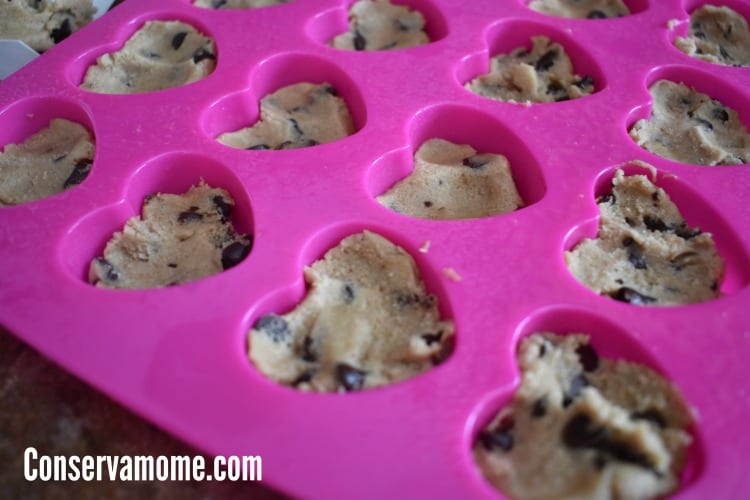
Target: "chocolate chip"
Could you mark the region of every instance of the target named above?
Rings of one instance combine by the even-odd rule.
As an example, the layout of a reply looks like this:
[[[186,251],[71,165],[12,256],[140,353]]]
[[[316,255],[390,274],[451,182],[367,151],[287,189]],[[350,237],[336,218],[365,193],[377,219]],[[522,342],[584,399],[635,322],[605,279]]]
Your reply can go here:
[[[683,222],[673,228],[674,233],[678,236],[686,240],[689,240],[701,234],[703,232],[698,228],[692,228],[685,223]]]
[[[430,357],[430,361],[435,365],[439,365],[450,357],[453,352],[455,344],[455,337],[451,336],[443,340],[442,344],[438,352],[434,354]]]
[[[184,211],[179,214],[177,219],[178,223],[183,224],[200,221],[204,217],[202,213],[197,212],[198,207],[190,207],[190,210]]]
[[[421,337],[425,342],[428,346],[441,341],[444,333],[443,331],[439,331],[438,333],[432,334],[430,333],[421,335]]]
[[[616,197],[614,193],[611,193],[600,197],[596,199],[597,204],[605,203],[609,203],[613,206],[616,202]]]
[[[699,117],[695,118],[692,118],[701,125],[705,127],[709,130],[713,130],[713,125],[707,120],[706,120]]]
[[[319,145],[319,142],[313,139],[309,139],[305,142],[304,147],[310,147],[314,146]]]
[[[232,243],[223,249],[221,258],[223,270],[228,269],[237,265],[249,255],[252,245],[252,243],[247,244],[237,241]]]
[[[294,131],[296,135],[300,136],[304,135],[304,133],[300,127],[298,122],[295,119],[291,118],[289,120],[293,127]]]
[[[562,406],[566,409],[578,397],[584,388],[590,385],[588,380],[583,374],[579,374],[572,379],[569,387],[563,398]]]
[[[307,370],[302,373],[293,381],[292,381],[291,385],[295,387],[301,385],[299,384],[310,382],[316,373],[316,371],[311,369],[312,370]]]
[[[336,366],[336,374],[337,378],[346,391],[352,391],[359,390],[363,388],[366,375],[366,372],[353,367],[344,363],[338,363]]]
[[[547,401],[546,397],[541,397],[535,401],[532,407],[532,417],[536,418],[540,418],[545,416],[547,411]]]
[[[583,78],[578,81],[574,83],[574,85],[582,89],[590,86],[593,86],[593,78],[589,75],[585,75]]]
[[[539,355],[538,353],[539,358],[543,358],[546,354],[547,350],[546,345],[546,343],[542,343],[539,347]]]
[[[540,71],[547,71],[553,66],[555,62],[558,57],[558,53],[556,49],[550,49],[537,60],[535,64],[535,70],[539,72]]]
[[[62,160],[68,156],[67,153],[65,153],[61,155],[52,159],[53,163],[58,163]]]
[[[636,223],[632,218],[626,216],[625,219],[624,217],[626,223],[631,227],[633,227],[637,224]]]
[[[627,250],[628,261],[637,269],[647,269],[647,264],[641,247],[633,238],[628,236],[621,241],[623,245]]]
[[[727,122],[729,119],[729,115],[727,111],[725,109],[717,107],[712,110],[712,117],[719,120],[723,122]]]
[[[366,46],[366,40],[364,36],[358,31],[356,31],[355,30],[353,43],[355,50],[360,51],[364,50]]]
[[[651,422],[655,424],[661,428],[666,428],[666,421],[662,414],[657,410],[652,408],[642,411],[638,411],[634,412],[630,415],[633,420],[646,420]]]
[[[425,207],[429,208],[433,206],[433,203],[430,201],[424,201],[423,203]]]
[[[719,45],[719,51],[721,56],[725,59],[731,59],[731,57],[729,54],[723,46]]]
[[[287,321],[282,317],[272,313],[260,318],[256,323],[254,328],[266,334],[275,342],[279,342],[286,341],[291,334]]]
[[[119,275],[112,264],[109,261],[102,257],[96,259],[97,264],[107,280],[110,281],[115,281],[119,280]]]
[[[462,164],[472,169],[478,169],[483,167],[489,163],[489,159],[483,157],[477,156],[471,156],[473,157],[465,158],[462,162]]]
[[[197,64],[206,59],[216,60],[216,56],[212,53],[203,48],[200,48],[194,52],[193,57],[193,63]]]
[[[353,285],[349,283],[345,283],[342,290],[344,303],[348,304],[352,303],[355,297],[355,293]]]
[[[642,219],[644,224],[649,230],[654,231],[664,232],[669,230],[669,227],[662,219],[648,215],[644,215]]]
[[[599,357],[595,349],[589,344],[580,344],[576,350],[576,353],[583,368],[587,372],[595,371],[599,365]]]
[[[322,92],[329,94],[333,96],[338,96],[337,92],[333,86],[329,84],[322,84],[320,88]]]
[[[548,84],[546,91],[547,94],[557,94],[562,92],[564,93],[565,92],[565,88],[558,82],[553,81]]]
[[[618,460],[634,464],[649,469],[654,469],[647,457],[638,451],[633,449],[628,444],[614,440],[606,427],[594,423],[588,415],[578,413],[567,422],[562,432],[562,439],[565,445],[574,449],[591,449],[600,451]]]
[[[659,199],[659,191],[653,191],[651,197],[652,201],[657,202]]]
[[[245,149],[247,150],[268,150],[272,148],[266,144],[259,144],[251,146],[247,148]]]
[[[479,438],[480,441],[486,450],[490,451],[495,448],[498,448],[506,452],[511,451],[514,445],[514,438],[512,432],[514,425],[514,421],[512,417],[505,416],[494,430],[485,430],[480,433]]]
[[[611,297],[619,301],[625,302],[637,305],[644,305],[654,303],[658,300],[657,299],[640,293],[633,289],[628,287],[622,287],[617,290],[608,294]]]
[[[55,43],[59,43],[66,38],[71,35],[72,31],[69,19],[66,18],[61,24],[58,28],[53,29],[50,33],[51,37]]]
[[[607,16],[603,11],[599,10],[592,10],[587,14],[586,18],[589,19],[602,19],[607,18]]]
[[[217,195],[212,198],[212,203],[216,206],[217,210],[221,216],[221,221],[226,222],[229,218],[231,214],[232,205],[225,200],[222,196]]]
[[[705,40],[706,38],[706,36],[704,32],[700,31],[695,31],[693,34],[693,36],[699,39]]]
[[[66,189],[72,186],[80,184],[88,175],[92,165],[92,160],[84,158],[79,160],[75,163],[74,167],[71,173],[65,181],[63,185],[64,189]]]
[[[175,34],[171,41],[171,44],[174,50],[178,50],[182,45],[184,41],[188,34],[189,33],[185,31]]]
[[[170,268],[174,268],[173,269],[178,267],[178,264],[174,263],[169,263],[166,265]]]
[[[214,9],[220,8],[221,7],[227,3],[227,0],[212,0],[212,2],[211,4]]]
[[[308,335],[304,338],[302,346],[302,353],[301,357],[304,361],[311,362],[315,362],[317,359],[317,355],[313,349],[313,344],[314,342],[312,337]]]

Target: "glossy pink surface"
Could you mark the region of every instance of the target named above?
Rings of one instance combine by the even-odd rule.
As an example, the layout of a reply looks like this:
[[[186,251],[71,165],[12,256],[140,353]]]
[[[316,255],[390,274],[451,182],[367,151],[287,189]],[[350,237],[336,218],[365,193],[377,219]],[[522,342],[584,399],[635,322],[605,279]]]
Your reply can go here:
[[[530,11],[521,0],[411,0],[404,2],[424,12],[435,43],[416,48],[378,53],[338,51],[323,43],[346,28],[347,1],[305,0],[257,10],[213,11],[196,8],[186,0],[129,0],[0,84],[0,145],[19,141],[61,116],[87,125],[98,141],[93,169],[83,184],[46,200],[0,209],[0,323],[56,362],[166,430],[209,453],[262,455],[264,481],[290,494],[315,498],[497,498],[473,465],[470,446],[480,427],[509,399],[519,379],[513,353],[519,337],[541,330],[587,332],[602,354],[645,362],[675,381],[698,415],[692,459],[678,498],[738,498],[749,492],[750,342],[750,165],[712,168],[675,163],[645,152],[628,137],[627,127],[650,112],[649,85],[661,77],[685,82],[738,110],[745,125],[750,124],[750,69],[712,65],[686,56],[670,45],[675,35],[685,33],[689,12],[701,2],[674,0],[631,1],[633,16],[604,20],[564,20]],[[345,236],[365,229],[379,232],[412,253],[444,313],[456,322],[457,346],[451,358],[426,374],[390,387],[350,394],[316,395],[278,386],[256,371],[246,358],[246,332],[261,314],[290,310],[304,295],[302,270]],[[666,189],[690,223],[712,233],[728,267],[721,299],[681,307],[641,308],[595,295],[575,281],[564,266],[563,251],[597,232],[596,195],[604,193],[616,167],[632,160],[646,161],[658,169],[657,183]],[[180,192],[201,179],[229,190],[237,202],[234,224],[256,236],[254,250],[242,264],[216,276],[182,286],[142,291],[104,290],[86,283],[87,266],[127,218],[138,213],[144,196],[155,191]],[[508,156],[527,206],[516,212],[480,220],[432,221],[409,218],[382,207],[373,198],[410,171],[413,152],[430,137],[440,137]],[[148,94],[113,96],[90,93],[78,87],[87,67],[101,54],[118,49],[143,22],[153,19],[182,19],[214,37],[218,47],[217,71],[201,82]],[[358,132],[335,143],[290,151],[243,151],[217,144],[214,136],[252,123],[257,117],[257,100],[278,87],[299,81],[330,82],[349,105]],[[492,101],[469,93],[462,84],[486,70],[489,55],[514,48],[539,33],[564,44],[578,73],[593,75],[597,93],[574,101],[528,106]],[[462,280],[449,280],[442,269],[453,268]],[[748,16],[748,3],[727,1]],[[418,251],[425,241],[431,242],[428,253]]]

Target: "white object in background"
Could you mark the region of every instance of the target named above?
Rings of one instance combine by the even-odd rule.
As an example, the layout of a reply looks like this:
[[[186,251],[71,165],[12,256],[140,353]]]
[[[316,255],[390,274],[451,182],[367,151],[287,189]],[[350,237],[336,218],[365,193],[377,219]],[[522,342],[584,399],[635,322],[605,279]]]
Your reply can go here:
[[[3,80],[39,56],[39,54],[25,43],[19,40],[0,40],[0,80]],[[94,21],[106,13],[114,2],[114,0],[95,0],[91,3],[98,10],[93,16]]]

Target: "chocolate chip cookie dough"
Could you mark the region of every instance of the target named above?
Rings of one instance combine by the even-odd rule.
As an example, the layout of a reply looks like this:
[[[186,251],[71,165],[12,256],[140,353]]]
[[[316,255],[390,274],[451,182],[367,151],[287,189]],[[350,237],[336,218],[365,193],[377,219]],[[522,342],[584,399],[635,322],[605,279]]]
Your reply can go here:
[[[691,439],[686,430],[693,419],[675,386],[648,367],[625,361],[600,358],[585,334],[556,335],[551,333],[538,333],[522,340],[518,354],[521,383],[509,406],[503,409],[479,435],[474,448],[474,457],[484,476],[506,496],[519,499],[574,498],[600,498],[641,499],[661,497],[677,489]]]
[[[21,40],[38,52],[43,52],[66,38],[71,34],[90,22],[96,12],[91,0],[2,0],[0,4],[0,39],[17,39]]]
[[[601,215],[599,232],[596,239],[585,239],[565,255],[566,264],[576,279],[597,293],[636,305],[678,305],[705,301],[718,297],[720,284],[724,270],[723,262],[717,252],[711,235],[688,225],[663,189],[657,187],[644,175],[625,176],[619,169],[613,180],[613,191],[597,200]]]
[[[534,36],[532,40],[533,46],[530,52],[526,47],[519,47],[507,54],[496,55],[490,59],[490,73],[478,77],[466,84],[466,88],[479,95],[497,100],[521,103],[540,103],[561,101],[583,97],[594,92],[593,78],[587,75],[582,77],[574,73],[572,63],[561,45],[544,36]]]
[[[413,172],[377,198],[380,203],[393,210],[410,216],[429,219],[466,219],[492,216],[512,211],[523,206],[523,201],[517,191],[509,164],[505,156],[494,154],[477,154],[476,150],[467,145],[458,145],[442,139],[429,139],[416,151]]]
[[[102,257],[98,257],[91,262],[88,281],[101,287],[128,289],[156,288],[190,282],[219,273],[240,263],[251,251],[253,236],[236,234],[230,219],[234,201],[224,189],[210,187],[202,182],[184,194],[156,194],[148,196],[144,202],[141,217],[136,216],[128,220],[122,232],[117,232],[107,244]]]
[[[683,84],[660,79],[649,90],[652,96],[653,104],[650,118],[637,121],[628,133],[643,148],[655,154],[678,162],[701,165],[736,165],[750,162],[750,136],[745,126],[740,120],[737,112],[705,94],[700,93]]]
[[[217,9],[249,9],[260,8],[288,3],[294,0],[195,0],[194,5],[199,7]]]
[[[331,43],[333,47],[341,49],[363,51],[372,51],[405,48],[427,44],[430,40],[424,29],[425,21],[422,14],[404,5],[394,5],[388,0],[360,0],[352,5],[349,14],[350,32],[336,36]]]
[[[301,390],[320,392],[347,392],[387,385],[416,376],[444,360],[451,352],[454,329],[452,322],[440,319],[436,298],[427,292],[412,257],[401,248],[379,235],[367,231],[347,237],[304,271],[308,292],[302,303],[285,315],[267,314],[256,322],[249,335],[249,357],[257,369],[275,381]]]
[[[88,68],[81,88],[100,93],[113,94],[130,94],[161,90],[176,87],[200,80],[212,73],[216,64],[216,53],[213,40],[197,31],[194,27],[179,21],[148,21],[126,42],[121,50],[100,56],[97,60],[97,64]]]
[[[5,145],[4,150],[0,155],[0,205],[14,205],[37,200],[51,196],[81,183],[87,176],[92,165],[94,154],[94,140],[86,128],[79,124],[63,119],[53,119],[48,127],[29,137],[22,143],[17,145],[11,144]]]
[[[349,136],[355,132],[351,116],[344,100],[338,96],[334,88],[329,83],[317,84],[302,82],[281,88],[261,99],[260,106],[260,118],[253,126],[222,134],[217,138],[218,142],[235,148],[253,150],[271,150],[303,148],[331,142]]]
[[[750,34],[747,21],[742,15],[726,6],[704,5],[691,13],[689,33],[687,37],[675,37],[675,46],[690,56],[713,63],[730,66],[750,66]]]
[[[625,16],[630,14],[629,10],[622,0],[533,0],[529,3],[529,7],[533,10],[558,17],[573,18],[600,19]]]

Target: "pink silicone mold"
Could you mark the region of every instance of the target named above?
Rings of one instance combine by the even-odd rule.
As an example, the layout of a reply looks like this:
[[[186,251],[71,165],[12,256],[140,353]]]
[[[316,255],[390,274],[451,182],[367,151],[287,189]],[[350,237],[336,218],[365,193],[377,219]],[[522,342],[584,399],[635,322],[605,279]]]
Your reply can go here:
[[[25,139],[58,116],[84,124],[96,138],[96,156],[88,179],[58,196],[0,210],[0,323],[49,357],[151,421],[207,453],[263,456],[263,481],[290,494],[310,498],[498,498],[472,463],[471,446],[481,427],[510,398],[520,380],[514,354],[519,339],[538,330],[589,333],[601,353],[646,363],[676,383],[697,414],[691,460],[676,498],[731,498],[750,491],[744,464],[750,451],[748,382],[750,315],[750,166],[706,167],[671,162],[641,149],[628,137],[627,128],[650,112],[649,85],[661,78],[683,81],[735,108],[750,126],[750,69],[716,66],[689,58],[671,45],[676,32],[686,29],[688,13],[701,2],[683,0],[631,1],[633,16],[600,20],[561,19],[530,11],[525,1],[415,0],[407,4],[424,11],[433,43],[409,49],[367,53],[332,49],[326,41],[346,27],[347,0],[303,0],[256,10],[216,11],[194,7],[188,0],[129,0],[0,83],[0,146]],[[247,359],[247,331],[261,315],[291,309],[304,296],[303,270],[344,237],[366,229],[382,234],[412,253],[430,291],[439,298],[442,313],[456,323],[456,347],[447,361],[418,377],[386,387],[349,394],[306,394],[276,384],[259,373]],[[597,231],[596,196],[605,192],[617,167],[641,174],[636,159],[654,165],[657,183],[669,193],[690,223],[712,233],[728,267],[719,300],[679,307],[639,307],[598,296],[578,283],[564,267],[563,252]],[[220,274],[181,286],[139,291],[104,290],[87,284],[88,264],[152,191],[179,192],[202,179],[230,191],[236,202],[234,225],[255,236],[253,251],[240,265]],[[433,135],[508,157],[526,206],[517,211],[480,220],[435,221],[406,217],[384,208],[373,198],[411,171],[411,156]],[[216,38],[216,71],[200,82],[152,93],[110,96],[79,89],[82,76],[98,55],[118,49],[145,20],[179,19]],[[305,80],[331,83],[351,109],[357,133],[336,142],[299,150],[245,151],[222,146],[214,138],[256,120],[258,99],[281,86]],[[579,74],[591,74],[597,90],[591,96],[566,102],[526,106],[484,99],[462,86],[487,68],[489,56],[522,44],[539,33],[563,44]],[[733,0],[727,3],[748,15],[745,3]]]

